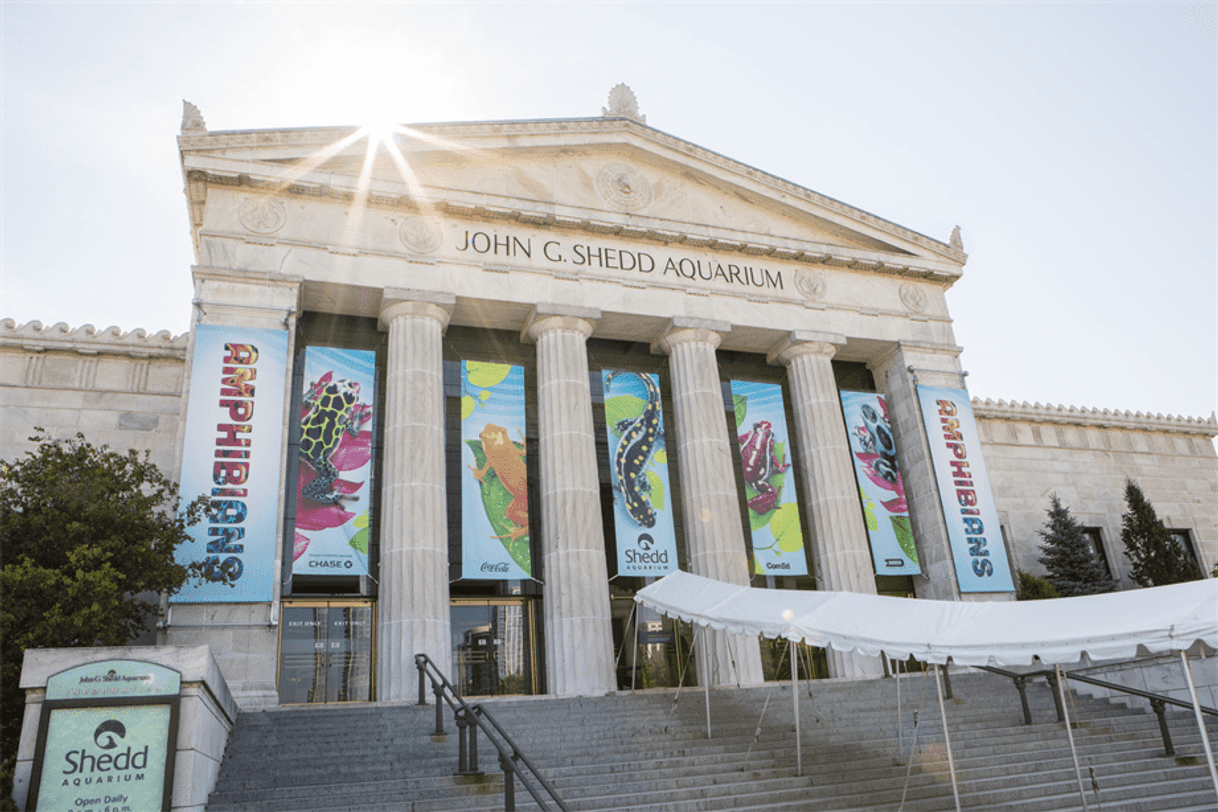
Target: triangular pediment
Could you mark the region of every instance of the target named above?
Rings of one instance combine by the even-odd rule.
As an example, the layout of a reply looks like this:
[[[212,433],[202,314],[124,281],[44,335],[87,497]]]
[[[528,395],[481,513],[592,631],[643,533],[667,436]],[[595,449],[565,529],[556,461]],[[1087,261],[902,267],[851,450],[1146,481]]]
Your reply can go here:
[[[186,174],[248,178],[251,185],[313,195],[366,195],[379,204],[422,205],[455,212],[491,211],[533,223],[644,234],[653,239],[738,244],[758,252],[813,255],[902,267],[927,267],[937,275],[957,277],[966,257],[961,250],[626,118],[418,125],[396,135],[397,155],[382,145],[369,164],[366,138],[353,128],[184,134],[180,141]]]

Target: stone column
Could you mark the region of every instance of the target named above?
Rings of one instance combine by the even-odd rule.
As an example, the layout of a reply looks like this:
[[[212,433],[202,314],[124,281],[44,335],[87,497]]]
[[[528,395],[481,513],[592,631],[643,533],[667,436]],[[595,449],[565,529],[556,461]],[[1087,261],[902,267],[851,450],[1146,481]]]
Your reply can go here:
[[[417,700],[417,674],[413,656],[425,652],[446,675],[452,668],[450,624],[442,339],[455,299],[441,294],[387,290],[380,318],[382,329],[388,329],[388,357],[381,520],[381,549],[378,616],[378,698],[382,700]]]
[[[538,404],[540,439],[541,528],[544,587],[544,615],[546,663],[549,693],[556,695],[602,694],[615,689],[610,605],[586,342],[600,316],[599,310],[538,306],[530,318],[525,335],[537,343]]]
[[[951,555],[949,538],[940,500],[927,437],[917,397],[915,375],[918,370],[923,384],[957,388],[962,387],[957,347],[950,353],[900,344],[881,359],[870,364],[878,387],[885,393],[891,427],[897,447],[911,523],[923,574],[914,578],[918,598],[944,600],[961,600]]]
[[[730,327],[727,323],[675,317],[668,332],[658,341],[656,347],[669,355],[685,530],[690,571],[694,574],[738,585],[749,584],[749,568],[743,534],[741,512],[715,350]],[[712,685],[754,684],[763,682],[758,642],[754,637],[710,631],[703,637],[709,673],[700,676]]]
[[[787,366],[803,482],[811,526],[814,566],[820,589],[876,595],[874,571],[861,511],[844,419],[831,362],[837,346],[845,343],[845,336],[796,332],[770,354],[769,360]],[[880,658],[830,650],[827,657],[831,676],[858,679],[883,676]]]

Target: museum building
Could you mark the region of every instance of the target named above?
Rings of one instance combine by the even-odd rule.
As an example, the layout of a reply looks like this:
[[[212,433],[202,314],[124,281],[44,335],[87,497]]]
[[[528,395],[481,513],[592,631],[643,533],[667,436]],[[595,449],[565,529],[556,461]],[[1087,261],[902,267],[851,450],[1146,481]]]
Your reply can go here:
[[[426,653],[466,693],[598,694],[633,685],[752,684],[774,676],[766,644],[727,631],[710,633],[693,659],[688,628],[634,608],[634,592],[674,569],[753,587],[854,591],[943,600],[1013,600],[1016,571],[1044,572],[1036,560],[1049,494],[1056,493],[1082,523],[1111,575],[1131,587],[1119,539],[1125,478],[1136,480],[1206,573],[1218,563],[1217,421],[970,399],[945,297],[967,262],[959,230],[941,242],[648,126],[628,88],[618,86],[598,118],[413,125],[382,132],[350,127],[211,132],[190,104],[178,138],[195,259],[192,330],[185,336],[0,321],[0,389],[6,414],[0,444],[6,460],[26,449],[32,427],[142,450],[212,506],[185,556],[207,562],[212,579],[174,596],[156,633],[157,644],[209,647],[240,706],[416,697],[415,654]],[[889,667],[877,659],[827,651],[812,664],[821,676],[865,678]]]

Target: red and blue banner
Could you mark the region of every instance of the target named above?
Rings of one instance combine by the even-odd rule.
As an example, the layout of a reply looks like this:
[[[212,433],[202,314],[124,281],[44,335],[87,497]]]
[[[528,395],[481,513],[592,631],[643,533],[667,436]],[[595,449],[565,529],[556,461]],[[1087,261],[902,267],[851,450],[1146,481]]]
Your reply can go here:
[[[875,570],[879,575],[915,575],[921,572],[906,500],[904,483],[884,396],[876,393],[844,391],[840,394],[851,454]]]
[[[656,374],[627,371],[603,370],[604,406],[614,502],[613,508],[618,576],[660,577],[676,570],[678,565],[659,379]]]
[[[969,395],[963,390],[918,385],[917,389],[945,519],[960,592],[970,593],[1015,591],[984,461],[981,454],[981,446]]]
[[[304,390],[299,415],[300,433],[292,574],[315,576],[359,576],[368,574],[369,522],[372,470],[373,406],[375,402],[375,352],[312,346],[306,349],[304,364]]]
[[[808,575],[801,523],[790,454],[790,445],[781,385],[733,380],[731,384],[742,472],[745,485],[748,517],[751,531],[755,575]]]
[[[524,371],[522,366],[471,361],[462,361],[461,433],[462,439],[462,578],[485,580],[518,580],[532,577],[529,517],[528,513]]]
[[[280,465],[283,447],[283,418],[287,386],[288,338],[287,331],[226,326],[200,325],[195,328],[181,474],[180,493],[185,502],[204,494],[210,499],[204,520],[188,530],[195,543],[178,546],[177,559],[182,565],[203,561],[209,577],[203,583],[184,587],[172,600],[181,603],[211,603],[270,602],[275,595],[276,573],[274,565],[280,506]],[[221,583],[224,574],[230,575],[232,586]]]

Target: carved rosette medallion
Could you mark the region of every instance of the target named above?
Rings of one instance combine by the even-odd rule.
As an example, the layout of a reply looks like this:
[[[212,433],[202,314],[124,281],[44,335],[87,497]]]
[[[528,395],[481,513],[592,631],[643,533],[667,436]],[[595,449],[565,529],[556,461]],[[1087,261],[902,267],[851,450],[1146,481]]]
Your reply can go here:
[[[272,234],[279,230],[286,224],[287,214],[287,209],[283,202],[273,198],[258,196],[246,197],[241,204],[238,214],[241,224],[251,232],[264,235]]]
[[[631,167],[618,164],[610,164],[601,168],[596,179],[596,186],[598,193],[607,204],[621,211],[638,211],[647,207],[652,201],[652,191],[649,182]]]
[[[819,271],[801,269],[796,273],[795,280],[796,288],[808,299],[812,301],[821,301],[825,296],[827,289],[827,284],[824,274]]]
[[[398,237],[402,244],[411,252],[417,254],[428,254],[437,250],[440,246],[442,239],[442,233],[437,224],[427,218],[415,216],[403,219],[398,226]]]
[[[910,311],[921,313],[925,311],[928,305],[928,298],[923,289],[919,286],[908,283],[905,283],[900,286],[900,296],[902,301]]]

